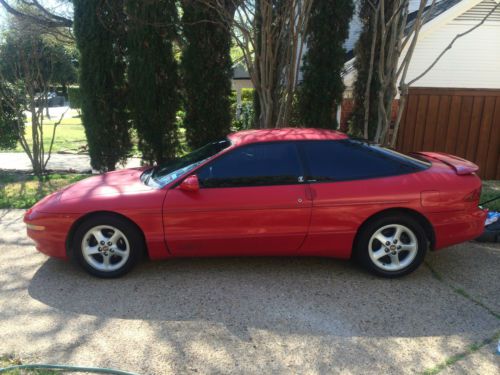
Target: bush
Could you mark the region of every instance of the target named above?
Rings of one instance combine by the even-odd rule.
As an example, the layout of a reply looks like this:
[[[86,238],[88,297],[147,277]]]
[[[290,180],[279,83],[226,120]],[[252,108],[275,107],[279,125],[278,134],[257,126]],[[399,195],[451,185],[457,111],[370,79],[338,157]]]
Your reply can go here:
[[[75,109],[80,109],[82,104],[80,87],[78,86],[71,86],[66,90],[68,90],[69,104],[70,108]]]
[[[185,105],[186,115],[185,119],[186,137],[188,145],[194,149],[225,136],[230,129],[231,125],[230,101],[231,89],[232,67],[230,55],[231,43],[231,35],[229,30],[219,22],[219,13],[211,5],[188,1],[183,1],[183,26],[185,45],[182,55],[183,84],[185,92]],[[232,2],[224,2],[230,8]]]
[[[14,114],[9,111],[5,111],[0,107],[0,149],[15,149],[17,144],[18,137],[17,128],[17,121]]]
[[[352,0],[337,0],[334,7],[331,0],[314,0],[308,25],[307,50],[305,54],[302,68],[303,76],[303,81],[300,87],[298,99],[298,113],[301,119],[300,121],[303,126],[323,128],[337,128],[337,121],[333,111],[342,100],[344,86],[341,75],[344,65],[346,55],[343,44],[348,35],[349,25],[354,9]]]
[[[114,170],[117,163],[125,161],[132,147],[130,136],[130,124],[126,108],[127,100],[127,87],[125,79],[125,29],[121,18],[123,10],[123,1],[103,2],[99,0],[74,0],[74,25],[73,29],[80,54],[79,64],[82,118],[88,144],[92,168],[102,172]]]
[[[21,113],[21,108],[13,108],[9,103],[17,103],[18,106],[23,101],[15,97],[15,95],[20,95],[16,88],[10,85],[0,82],[1,87],[0,88],[0,149],[12,149],[16,148],[17,142],[19,137],[18,135],[18,131],[24,132],[24,119],[18,119],[16,113]],[[22,129],[17,128],[21,125]]]
[[[253,103],[254,95],[254,89],[242,89],[241,100],[241,104],[240,108],[238,108],[236,91],[232,91],[230,98],[232,122],[231,129],[235,131],[243,130],[252,128],[254,122],[255,112]],[[237,113],[239,113],[239,118],[237,118]]]

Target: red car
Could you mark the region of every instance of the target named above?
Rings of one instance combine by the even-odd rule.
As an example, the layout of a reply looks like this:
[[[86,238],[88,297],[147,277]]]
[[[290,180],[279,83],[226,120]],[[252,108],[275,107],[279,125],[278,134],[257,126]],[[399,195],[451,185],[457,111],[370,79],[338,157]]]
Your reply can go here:
[[[418,153],[408,156],[334,131],[311,129],[275,129],[244,131],[230,134],[226,139],[211,143],[183,157],[161,166],[116,171],[88,178],[44,198],[26,213],[27,234],[35,241],[38,250],[50,256],[75,259],[87,272],[102,277],[117,277],[129,271],[144,253],[152,259],[201,256],[317,256],[358,259],[365,267],[379,275],[393,277],[409,274],[422,263],[427,250],[436,250],[475,238],[482,233],[486,213],[477,207],[482,183],[475,173],[477,166],[458,157],[439,153]]]

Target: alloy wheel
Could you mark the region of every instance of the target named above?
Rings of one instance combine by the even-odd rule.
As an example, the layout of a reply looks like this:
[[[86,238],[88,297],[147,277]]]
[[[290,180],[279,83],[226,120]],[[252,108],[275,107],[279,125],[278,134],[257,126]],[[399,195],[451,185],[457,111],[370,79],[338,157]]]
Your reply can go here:
[[[81,244],[81,249],[84,260],[93,268],[99,271],[110,272],[120,269],[127,261],[130,255],[130,245],[126,235],[114,226],[106,225],[99,225],[88,230],[83,237]]]
[[[399,224],[390,224],[382,227],[375,231],[371,237],[368,244],[369,256],[373,263],[382,270],[387,271],[399,271],[409,266],[413,261],[417,255],[418,251],[418,243],[417,238],[414,232],[406,226]]]

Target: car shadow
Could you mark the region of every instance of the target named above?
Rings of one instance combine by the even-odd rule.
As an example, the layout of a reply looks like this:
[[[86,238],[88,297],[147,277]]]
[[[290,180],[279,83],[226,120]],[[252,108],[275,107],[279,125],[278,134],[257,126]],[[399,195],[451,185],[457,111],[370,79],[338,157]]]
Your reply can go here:
[[[248,338],[248,327],[295,333],[344,336],[384,336],[405,337],[465,334],[483,329],[480,308],[471,304],[434,278],[425,266],[403,279],[382,279],[366,273],[350,262],[321,258],[187,258],[156,262],[144,262],[123,278],[111,280],[98,279],[85,274],[70,263],[50,258],[38,269],[29,286],[29,294],[38,301],[63,311],[109,318],[136,319],[155,321],[207,321],[221,323],[242,339]]]

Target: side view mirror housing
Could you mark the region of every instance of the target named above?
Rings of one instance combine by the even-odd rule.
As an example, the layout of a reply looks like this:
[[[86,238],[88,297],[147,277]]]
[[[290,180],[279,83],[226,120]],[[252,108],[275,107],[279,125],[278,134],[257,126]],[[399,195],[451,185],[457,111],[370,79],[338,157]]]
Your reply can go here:
[[[181,190],[189,192],[195,192],[199,190],[200,188],[198,177],[194,174],[185,178],[178,187]]]

